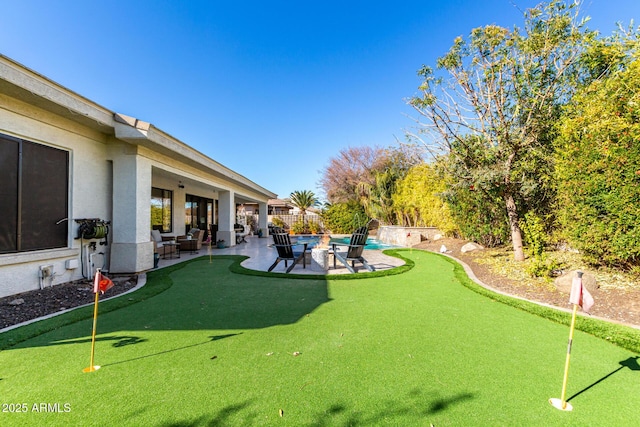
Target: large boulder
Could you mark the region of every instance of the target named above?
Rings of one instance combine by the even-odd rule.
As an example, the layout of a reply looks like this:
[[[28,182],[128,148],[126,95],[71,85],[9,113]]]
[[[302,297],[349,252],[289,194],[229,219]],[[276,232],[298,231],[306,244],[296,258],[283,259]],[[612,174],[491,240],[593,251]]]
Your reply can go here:
[[[484,247],[476,243],[470,242],[462,246],[461,251],[463,253],[471,252],[477,250],[482,250],[485,248]]]
[[[557,290],[561,292],[566,294],[570,294],[571,290],[572,282],[573,278],[576,277],[576,270],[565,273],[564,275],[557,277],[554,281]],[[599,286],[594,275],[587,272],[584,272],[582,279],[583,284],[589,292],[593,294],[599,287]]]

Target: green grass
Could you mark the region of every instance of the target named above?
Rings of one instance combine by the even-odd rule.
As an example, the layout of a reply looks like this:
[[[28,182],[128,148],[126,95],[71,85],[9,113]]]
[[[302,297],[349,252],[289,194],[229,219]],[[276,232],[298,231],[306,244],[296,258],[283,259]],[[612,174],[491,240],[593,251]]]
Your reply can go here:
[[[564,314],[550,322],[534,307],[513,307],[502,302],[521,304],[474,287],[456,263],[433,253],[399,250],[412,264],[403,274],[367,276],[352,280],[238,274],[237,257],[202,258],[148,275],[148,285],[135,293],[100,305],[95,362],[103,367],[93,374],[81,372],[89,364],[91,313],[84,309],[0,335],[6,349],[0,352],[0,393],[2,405],[26,404],[28,413],[0,413],[0,425],[47,425],[214,426],[221,425],[344,426],[350,425],[449,426],[469,425],[508,426],[634,425],[638,422],[637,401],[640,391],[640,372],[635,353],[578,330],[575,335],[567,396],[575,409],[569,414],[550,407],[547,398],[560,396],[568,332]],[[34,412],[43,402],[68,413]],[[614,325],[632,340],[634,330]],[[594,321],[593,334],[609,324]]]

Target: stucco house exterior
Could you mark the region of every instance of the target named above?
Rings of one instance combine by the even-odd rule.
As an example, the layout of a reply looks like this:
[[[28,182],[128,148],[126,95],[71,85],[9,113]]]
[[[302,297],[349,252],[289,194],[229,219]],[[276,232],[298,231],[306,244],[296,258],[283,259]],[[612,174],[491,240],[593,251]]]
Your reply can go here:
[[[267,231],[267,203],[275,194],[201,153],[149,123],[107,109],[0,54],[0,194],[0,297],[89,277],[92,267],[103,267],[113,274],[140,272],[154,268],[154,245],[150,237],[152,227],[167,236],[184,235],[192,226],[212,231],[229,245],[235,245],[234,230],[237,204],[257,203],[259,214],[259,227]]]

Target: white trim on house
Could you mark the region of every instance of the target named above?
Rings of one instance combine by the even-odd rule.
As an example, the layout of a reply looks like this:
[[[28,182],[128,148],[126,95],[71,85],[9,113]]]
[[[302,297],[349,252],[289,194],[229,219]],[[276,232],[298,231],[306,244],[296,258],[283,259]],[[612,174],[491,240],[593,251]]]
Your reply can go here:
[[[81,218],[100,218],[111,223],[107,246],[97,245],[93,255],[104,257],[105,264],[112,273],[142,272],[153,267],[153,244],[150,240],[150,214],[151,186],[173,191],[173,235],[184,234],[185,198],[187,193],[217,201],[218,215],[216,219],[219,229],[217,238],[222,238],[234,246],[235,205],[243,203],[257,203],[261,212],[259,228],[267,229],[267,201],[276,197],[274,193],[201,153],[149,123],[107,109],[0,54],[0,134],[61,149],[69,152],[68,243],[66,248],[26,252],[0,253],[0,297],[79,279],[87,275],[90,269],[73,268],[75,264],[86,265],[87,241],[77,240],[78,224],[74,221]],[[40,272],[42,265],[53,265],[53,276],[42,280]]]

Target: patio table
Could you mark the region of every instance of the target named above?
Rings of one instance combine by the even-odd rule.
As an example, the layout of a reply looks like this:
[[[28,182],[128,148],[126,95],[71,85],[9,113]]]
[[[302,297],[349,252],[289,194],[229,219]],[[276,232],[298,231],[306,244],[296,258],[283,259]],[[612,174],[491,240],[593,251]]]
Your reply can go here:
[[[168,259],[173,259],[174,252],[176,254],[176,258],[180,258],[180,243],[172,242],[164,242],[163,247],[163,258],[167,260],[167,249],[165,248],[170,247],[175,248],[175,250],[168,251],[168,255],[169,255]]]

